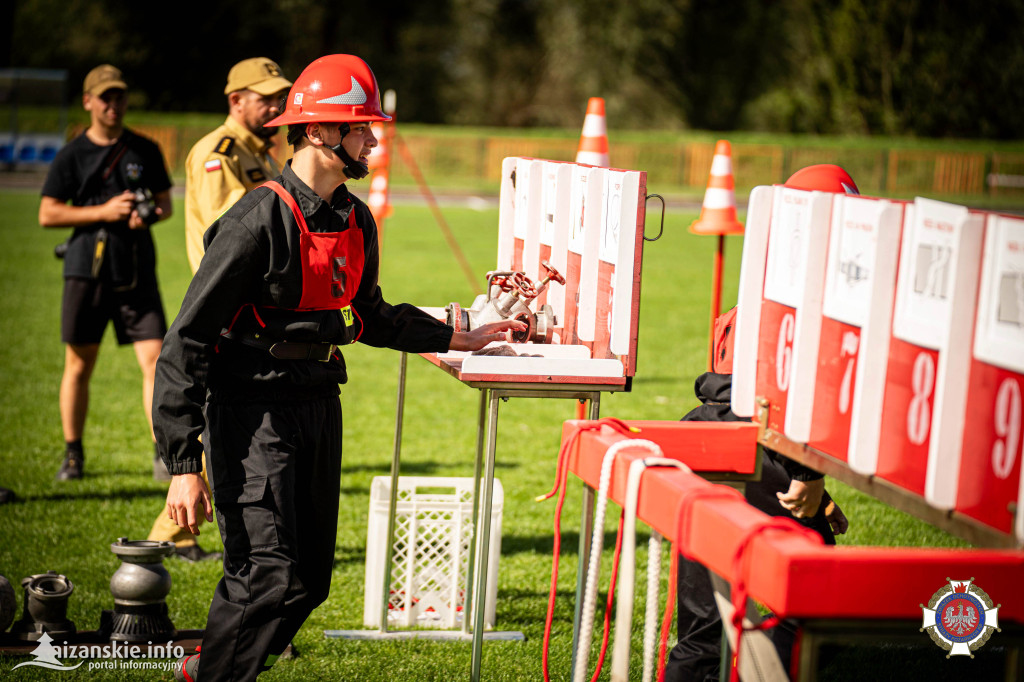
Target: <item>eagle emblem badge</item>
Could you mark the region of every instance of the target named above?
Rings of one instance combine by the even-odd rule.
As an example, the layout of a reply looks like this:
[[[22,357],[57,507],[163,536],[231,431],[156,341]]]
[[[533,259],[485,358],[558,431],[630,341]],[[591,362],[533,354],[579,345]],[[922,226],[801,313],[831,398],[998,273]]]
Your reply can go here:
[[[985,644],[989,639],[993,631],[1000,631],[998,620],[998,611],[1001,605],[995,605],[988,595],[974,583],[974,577],[966,580],[952,580],[947,578],[948,583],[934,593],[927,605],[920,604],[923,614],[922,631],[927,631],[937,646],[948,652],[946,658],[955,655],[974,656],[973,652]]]

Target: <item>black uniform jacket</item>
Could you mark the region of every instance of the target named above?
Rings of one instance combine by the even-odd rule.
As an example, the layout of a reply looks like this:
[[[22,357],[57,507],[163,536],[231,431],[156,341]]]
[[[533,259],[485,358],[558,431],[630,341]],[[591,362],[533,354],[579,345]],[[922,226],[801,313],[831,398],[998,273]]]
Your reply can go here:
[[[391,305],[384,301],[378,282],[379,260],[377,229],[368,207],[341,184],[328,204],[299,179],[288,165],[277,179],[295,198],[311,232],[341,232],[348,229],[349,212],[356,211],[356,224],[363,232],[365,264],[352,306],[357,314],[353,327],[347,327],[340,311],[296,311],[302,294],[302,267],[299,252],[299,229],[287,205],[267,187],[249,192],[210,227],[205,236],[206,252],[186,294],[179,313],[166,336],[156,370],[153,417],[158,450],[172,474],[200,472],[202,447],[198,439],[204,426],[203,407],[206,402],[267,403],[336,396],[347,377],[343,356],[336,349],[328,361],[284,360],[234,340],[251,332],[271,336],[276,340],[346,344],[356,335],[361,343],[411,352],[442,352],[448,350],[453,329],[409,304]]]

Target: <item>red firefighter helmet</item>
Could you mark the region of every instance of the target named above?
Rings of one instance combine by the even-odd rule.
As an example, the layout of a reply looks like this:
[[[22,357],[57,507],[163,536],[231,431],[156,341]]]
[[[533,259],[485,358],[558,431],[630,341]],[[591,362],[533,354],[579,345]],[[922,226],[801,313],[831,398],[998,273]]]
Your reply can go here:
[[[283,113],[265,125],[272,126],[318,122],[371,122],[392,120],[382,110],[378,85],[372,70],[362,59],[353,55],[336,54],[322,57],[309,64],[296,79],[289,92]]]
[[[850,175],[842,167],[832,164],[817,164],[798,170],[783,184],[787,187],[801,190],[853,194],[859,194],[859,190]]]

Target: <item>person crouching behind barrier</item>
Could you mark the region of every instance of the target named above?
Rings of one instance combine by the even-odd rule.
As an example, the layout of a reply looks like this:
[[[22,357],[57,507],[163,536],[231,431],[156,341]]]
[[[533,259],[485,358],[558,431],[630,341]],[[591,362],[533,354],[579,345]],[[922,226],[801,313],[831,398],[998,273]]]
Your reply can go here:
[[[722,626],[708,569],[701,564],[680,555],[678,559],[677,590],[677,644],[669,654],[664,677],[666,682],[707,682],[719,680]],[[824,475],[770,450],[761,448],[761,479],[746,483],[745,496],[749,504],[771,516],[790,516],[821,535],[826,544],[835,545],[835,535],[845,533],[848,527],[848,520],[825,490]],[[741,421],[730,409],[732,377],[733,330],[737,309],[733,308],[715,321],[712,371],[703,374],[695,381],[695,391],[702,404],[683,417],[683,421]],[[846,171],[835,165],[822,164],[807,167],[794,173],[784,185],[796,189],[858,194],[857,186]],[[795,633],[792,623],[783,621],[769,632],[784,669],[788,670]]]

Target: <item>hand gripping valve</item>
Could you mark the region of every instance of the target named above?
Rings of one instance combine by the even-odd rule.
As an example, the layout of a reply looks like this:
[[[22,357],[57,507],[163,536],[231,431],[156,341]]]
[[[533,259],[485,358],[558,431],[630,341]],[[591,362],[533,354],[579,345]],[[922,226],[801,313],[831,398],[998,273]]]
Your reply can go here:
[[[530,303],[547,288],[549,282],[554,281],[564,285],[566,280],[546,260],[540,264],[548,274],[536,285],[522,271],[508,272],[488,272],[487,277],[487,293],[477,296],[471,308],[464,309],[455,301],[446,307],[447,323],[457,331],[469,331],[487,323],[508,319],[513,319],[526,323],[528,328],[520,332],[512,331],[512,341],[519,343],[530,341],[537,343],[550,343],[557,320],[551,305],[545,304],[535,313],[529,309]]]

